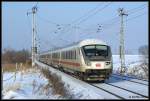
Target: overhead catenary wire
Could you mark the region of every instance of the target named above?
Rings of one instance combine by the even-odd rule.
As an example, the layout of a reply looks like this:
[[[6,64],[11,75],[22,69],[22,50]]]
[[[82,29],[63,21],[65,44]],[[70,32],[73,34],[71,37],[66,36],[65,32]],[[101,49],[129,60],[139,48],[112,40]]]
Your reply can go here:
[[[134,19],[144,15],[148,13],[147,12],[143,12],[145,13],[142,13],[131,18],[129,18],[128,17],[127,22],[131,20],[135,20]]]
[[[86,18],[80,21],[79,22],[77,21],[73,23],[76,23],[75,25],[79,24],[78,25],[84,22],[85,21],[87,21],[91,17],[95,15],[99,12],[101,11],[107,7],[111,4],[111,2],[105,5],[102,8],[99,9],[97,11],[90,15],[88,16]],[[65,31],[66,34],[70,29],[69,27],[68,30]],[[68,25],[71,26],[72,25],[72,23]],[[77,22],[78,22],[78,23]]]
[[[41,41],[45,47],[47,47],[51,46],[52,48],[51,49],[56,49],[56,48],[63,47],[59,45],[59,46],[58,45],[54,45],[53,43],[48,40],[43,40]],[[59,38],[59,40],[62,40],[65,41],[67,43],[69,42],[63,39]],[[49,49],[50,49],[50,48]]]
[[[51,43],[53,42],[47,41],[47,42],[43,40],[40,42],[44,42],[44,45],[47,47],[51,46],[55,48],[57,48],[57,46],[53,44]],[[53,31],[56,35],[57,31],[55,30],[51,31],[51,33],[53,33]],[[57,25],[55,26],[60,26],[60,25],[56,23],[52,23],[52,22],[50,23]],[[37,33],[36,34],[38,37]],[[58,29],[58,28],[57,27],[57,29]],[[52,35],[53,35],[54,34],[52,34]],[[50,36],[50,38],[51,38],[51,37]],[[49,44],[49,45],[48,46],[48,44]],[[40,44],[40,46],[41,46],[41,45]]]
[[[102,3],[99,4],[94,8],[85,13],[84,15],[80,17],[73,21],[71,22],[74,23],[75,23],[79,21],[90,14],[90,13],[94,11],[103,4],[100,4]]]
[[[114,17],[112,20],[114,20],[113,22],[109,23],[108,24],[106,23],[106,24],[101,24],[103,29],[107,29],[113,26],[112,25],[119,23],[119,22],[117,18],[119,18],[119,17]],[[134,11],[134,12],[131,13],[130,15],[133,15],[134,13],[137,13]],[[142,16],[142,14],[145,14],[146,12],[139,15],[138,16]],[[138,9],[139,7],[136,7],[136,9],[134,8],[134,10]],[[136,18],[136,17],[131,18],[132,19]],[[144,5],[142,5],[143,7]],[[137,11],[137,12],[139,12]],[[130,18],[128,20],[130,19]],[[141,7],[141,6],[140,7]],[[133,10],[133,9],[132,9]],[[140,9],[141,10],[141,9]]]
[[[118,21],[113,21],[112,23],[106,26],[105,25],[105,30],[107,27],[107,29],[111,27],[113,27],[111,26],[120,22]],[[147,13],[145,12],[143,13],[142,13],[138,15],[131,18],[129,18],[125,21],[131,20],[135,18],[139,17]],[[84,35],[89,36],[91,34],[86,34]],[[112,18],[116,20],[116,18],[119,18],[117,17]],[[82,28],[78,28],[81,30],[81,29],[84,30]],[[81,33],[81,32],[80,31],[80,33]],[[83,36],[82,35],[82,37],[83,37]]]
[[[37,17],[47,23],[49,23],[56,26],[59,26],[60,24],[54,22],[42,17],[38,14],[37,13]]]
[[[55,30],[53,30],[49,33],[54,33],[60,35],[58,33],[61,31],[64,25],[63,24],[59,24],[54,22],[41,17],[41,16],[38,15],[38,18],[43,21],[47,23],[49,23],[53,25],[55,25],[55,28],[56,26]],[[57,36],[56,35],[56,37],[57,37]]]
[[[98,9],[94,12],[95,9],[98,8],[97,6],[94,10],[93,9],[92,10],[91,9],[89,13],[87,11],[88,15],[86,16],[81,17],[84,19],[82,19],[81,18],[74,21],[72,23],[70,23],[70,25],[73,25],[73,24],[78,25],[87,20],[91,17],[97,14],[98,12],[102,11],[104,9],[111,4],[111,2],[105,5],[101,8]],[[90,14],[91,11],[93,11],[93,13],[92,14]],[[84,17],[86,17],[84,18]],[[80,19],[81,19],[81,20]]]
[[[128,18],[128,20],[126,17],[126,22],[131,21],[137,18],[146,14],[147,14],[145,11],[144,13],[140,13],[140,14],[133,17]],[[114,22],[105,28],[105,30],[111,27],[114,27],[112,25],[119,23],[119,21],[115,21],[117,22]],[[88,36],[91,34],[85,34],[84,37],[85,35]],[[119,32],[118,32],[115,34],[119,34]],[[104,31],[104,30],[103,29],[103,31]],[[102,32],[102,31],[101,30],[101,32]],[[82,35],[82,37],[83,37],[83,36]]]
[[[105,8],[110,5],[110,3],[108,4],[103,7],[99,9],[95,12],[94,13],[94,14],[87,16],[87,18],[83,20],[80,21],[79,23],[80,23],[87,20],[88,19],[92,16],[94,15]],[[73,21],[74,23],[78,22],[77,20],[79,20],[83,17],[85,16],[83,16],[78,19]],[[89,12],[93,11],[97,9],[99,5],[98,6],[91,10]],[[67,31],[64,32],[67,33],[70,29],[69,27]],[[67,24],[70,26],[72,24]],[[66,28],[65,27],[65,29],[66,29]],[[63,31],[64,31],[64,30],[63,29]],[[58,33],[58,35],[59,35],[59,34]],[[76,22],[75,22],[75,21],[76,21]]]
[[[47,21],[58,26],[58,24],[48,20],[46,20],[47,23]],[[36,5],[33,7],[37,7],[38,2],[37,4],[36,2]],[[37,37],[37,30],[35,34],[36,34]],[[37,17],[42,18],[40,16]],[[45,20],[45,19],[44,18],[44,20]],[[54,48],[54,45],[53,46]]]
[[[78,23],[77,22],[78,25],[86,21],[91,17],[95,15],[99,12],[106,8],[107,7],[111,4],[111,2],[107,4],[103,7],[99,9],[91,15],[87,16],[86,18],[82,20]]]
[[[79,21],[81,21],[79,20],[85,17],[98,8],[101,4],[98,4],[96,7],[90,10],[82,16],[76,19],[69,24],[68,24],[63,27],[61,32],[63,33],[67,33],[70,29],[70,28],[72,25],[73,24]],[[68,31],[65,31],[66,30]]]
[[[128,10],[129,14],[132,15],[135,13],[136,13],[145,8],[146,6],[145,7],[146,4],[142,5],[141,5],[132,9]],[[101,24],[103,28],[110,28],[108,27],[113,25],[114,24],[118,24],[115,22],[118,22],[119,15],[118,17],[114,17],[114,18],[107,21],[108,22],[112,21],[110,20],[115,20],[111,22],[113,23],[109,23],[103,24],[104,23]]]
[[[101,6],[99,5],[103,5],[101,3],[99,4],[94,8],[85,13],[84,15],[76,19],[69,24],[67,25],[71,25],[75,23],[76,23],[82,19],[87,16],[99,7]]]
[[[141,10],[145,8],[146,6],[145,7],[146,4],[142,5],[141,5],[137,7],[131,9],[127,11],[128,13],[128,14],[132,15],[132,14],[137,12]],[[119,16],[115,16],[117,17],[113,17],[112,19],[107,20],[103,22],[99,22],[99,25],[101,23],[105,25],[106,24],[108,24],[105,22],[108,22],[116,20],[118,21]],[[141,9],[141,7],[142,7],[142,8]],[[137,11],[137,10],[138,10],[138,11]]]
[[[142,4],[144,5],[141,5],[137,7],[133,8],[129,10],[127,10],[128,14],[130,14],[134,12],[137,12],[138,9],[138,11],[143,9],[147,6],[144,6],[147,4]]]
[[[135,8],[131,9],[131,11],[138,9],[144,6],[146,4],[142,5],[141,5]],[[96,9],[97,9],[100,4],[98,5],[93,9],[88,12],[93,11]],[[57,23],[53,23],[51,20],[50,23],[56,24]],[[80,18],[85,17],[83,16],[79,18],[78,19],[82,19]],[[75,22],[76,21],[78,20],[76,18]],[[107,6],[106,4],[105,6]],[[85,16],[86,14],[87,14],[86,12]],[[129,11],[130,11],[130,10],[129,9]],[[73,22],[74,22],[74,21],[73,21]]]
[[[102,23],[103,26],[101,27],[105,29],[104,30],[108,29],[108,28],[112,27],[113,24],[118,24],[116,23],[119,21],[117,21],[119,17],[115,17],[111,19],[108,19],[113,22],[112,23],[112,24],[108,24],[111,22],[108,21],[108,23],[103,23],[105,24]],[[86,16],[86,14],[83,16],[82,16],[79,18],[73,21],[75,23],[76,23],[74,26],[77,26],[78,22],[79,24],[83,22],[82,21],[84,22],[84,20],[86,21],[89,19],[91,15],[95,14],[93,13],[90,15]],[[73,30],[74,29],[73,25],[73,23],[71,23],[69,24],[62,27],[64,28],[60,28],[62,29],[58,31],[64,31],[63,33],[67,34],[67,31],[69,31]],[[139,6],[128,11],[131,11],[128,13],[131,13],[130,15],[137,12],[142,9],[146,7],[143,6],[146,4]],[[99,11],[97,10],[98,6],[94,8],[93,9],[94,12],[96,10]],[[62,32],[58,32],[56,36],[59,36],[61,33]],[[54,21],[54,23],[50,21],[51,24],[57,25]],[[81,30],[84,28],[79,28],[76,30]],[[68,29],[67,30],[66,32],[64,29]],[[83,17],[87,17],[85,18],[81,18]],[[115,21],[112,21],[113,19]],[[47,22],[49,21],[44,21]],[[57,31],[59,30],[55,30]],[[132,10],[132,13],[131,12]],[[86,20],[85,19],[86,19],[88,19]],[[71,28],[68,28],[69,27]]]
[[[139,11],[146,7],[145,5],[147,5],[145,4],[143,5],[141,5],[137,7],[133,8],[129,10],[128,11],[131,16],[134,12],[135,13]],[[115,22],[116,21],[117,23],[119,16],[118,16],[116,17],[115,17],[106,21],[102,22],[99,22],[99,24],[103,25],[107,25],[107,23],[103,23],[106,22],[110,22],[111,21]],[[110,24],[108,24],[108,25],[109,25]],[[138,11],[137,11],[137,10],[138,10]]]

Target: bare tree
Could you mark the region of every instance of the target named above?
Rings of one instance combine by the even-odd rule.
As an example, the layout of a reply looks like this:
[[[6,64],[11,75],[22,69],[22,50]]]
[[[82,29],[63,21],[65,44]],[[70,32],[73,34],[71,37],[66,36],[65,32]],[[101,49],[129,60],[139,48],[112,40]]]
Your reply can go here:
[[[6,49],[4,49],[4,53],[2,55],[2,61],[3,65],[5,63],[17,63],[15,62],[20,63],[24,63],[29,60],[29,59],[31,55],[31,53],[27,50],[23,49],[19,51],[16,51],[10,48]]]
[[[14,58],[15,57],[15,53],[16,53],[13,49],[9,48],[8,49],[4,49],[4,53],[2,55],[2,63],[13,63],[14,61],[13,57]]]

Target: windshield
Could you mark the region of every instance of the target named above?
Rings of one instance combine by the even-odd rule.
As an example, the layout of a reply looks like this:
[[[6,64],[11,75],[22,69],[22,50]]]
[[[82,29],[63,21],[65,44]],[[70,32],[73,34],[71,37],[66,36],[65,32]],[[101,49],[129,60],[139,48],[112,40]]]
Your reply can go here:
[[[111,55],[110,48],[109,46],[103,45],[86,45],[88,46],[83,46],[83,48],[85,56],[89,58],[90,59],[95,59],[93,60],[97,59],[95,60],[99,59],[97,60],[102,59],[107,59],[105,58],[110,59],[111,56],[109,55]]]
[[[108,55],[108,51],[107,46],[97,45],[90,45],[82,47],[84,48],[85,55],[88,56],[107,56]]]

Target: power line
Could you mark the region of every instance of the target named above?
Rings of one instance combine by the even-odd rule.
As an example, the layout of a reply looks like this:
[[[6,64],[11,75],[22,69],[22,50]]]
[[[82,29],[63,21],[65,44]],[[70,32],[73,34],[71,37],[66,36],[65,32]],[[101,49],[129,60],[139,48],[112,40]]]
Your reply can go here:
[[[142,5],[141,5],[137,7],[130,10],[128,11],[133,11],[144,6],[146,4]],[[98,8],[100,4],[98,5],[93,9],[88,12],[88,13],[92,11],[93,11]],[[58,24],[51,21],[47,20],[46,20],[44,21],[49,22],[53,24]],[[81,17],[76,20],[72,21],[74,22],[80,19],[86,15],[87,13],[85,15]],[[106,6],[107,6],[107,5],[106,4]],[[116,16],[116,18],[117,18],[117,17]],[[70,29],[70,28],[69,27],[69,29]]]
[[[83,31],[89,31],[89,27],[91,31],[92,29],[94,30],[96,30],[97,28],[96,27],[98,26],[98,29],[103,30],[101,28],[105,28],[106,26],[109,26],[112,25],[114,23],[119,20],[118,19],[119,17],[114,17],[115,18],[110,19],[103,22],[103,23],[99,23],[97,25],[90,25],[88,28],[82,28],[80,27],[78,29],[83,30]],[[94,29],[93,28],[91,29],[91,26],[94,27]],[[109,22],[109,23],[104,23],[104,22]],[[110,22],[112,22],[110,23]],[[100,27],[102,27],[100,28]],[[103,23],[104,23],[104,24]],[[93,32],[93,31],[92,32]]]
[[[117,17],[115,17],[107,21],[104,22],[110,22],[111,21],[113,23],[108,24],[110,23],[103,24],[102,22],[101,26],[102,24],[102,28],[107,28],[112,25],[115,24],[115,22],[119,22],[118,21],[119,16]],[[145,6],[146,4],[143,5],[141,5],[132,9],[128,11],[131,16],[134,12],[135,13],[139,11],[147,6]],[[132,12],[131,13],[131,11],[132,11]],[[115,21],[113,21],[113,20],[114,20]],[[116,23],[116,24],[117,24],[118,23]],[[137,10],[138,10],[138,11],[137,11]],[[135,11],[136,11],[136,12],[135,12]]]
[[[106,26],[101,27],[105,29],[105,30],[109,28],[113,27],[114,24],[118,24],[119,22],[120,21],[115,21]],[[147,13],[145,12],[143,13],[142,13],[139,15],[135,16],[131,18],[129,18],[125,21],[128,21],[129,19],[129,21],[133,19],[137,18]],[[90,35],[91,34],[86,34],[82,36],[82,37]],[[80,30],[84,30],[87,31],[87,29],[84,29],[80,28]],[[84,32],[79,32],[82,33]],[[117,16],[116,18],[118,18]],[[102,31],[104,31],[103,29]],[[89,31],[88,30],[88,32],[89,32]],[[92,31],[91,30],[91,32],[92,32]],[[94,32],[94,31],[93,30],[93,32]]]
[[[118,21],[119,16],[115,17],[111,18],[113,19],[109,19],[103,22],[99,22],[99,25],[101,23],[102,25],[106,25],[109,24],[105,22],[107,22],[111,23],[110,22]]]
[[[87,16],[88,17],[82,20],[78,23],[76,24],[80,24],[84,22],[85,21],[86,21],[91,17],[95,15],[99,12],[106,8],[107,7],[111,4],[111,2],[107,4],[103,7],[99,9],[91,15]]]
[[[92,15],[87,16],[85,19],[80,20],[79,24],[82,23],[83,21],[85,21],[90,18],[89,17]],[[73,24],[71,23],[70,25],[65,25],[71,27],[71,28],[67,28],[68,30],[64,32],[67,32],[70,31],[70,29],[72,29],[73,27],[71,27],[71,24]],[[131,9],[133,15],[133,13],[135,13],[135,9],[136,9],[137,12],[137,8],[139,8],[139,7],[137,7],[133,9]],[[80,19],[85,16],[85,15],[77,19],[72,22],[78,22],[79,20]],[[108,28],[108,26],[110,26],[110,24],[104,24],[105,25],[104,28]],[[118,17],[115,17],[112,20],[114,19],[114,20],[117,20]],[[113,25],[114,23],[116,24],[115,22],[117,22],[117,21],[113,21]],[[138,12],[140,9],[144,9],[140,7],[140,9],[138,9]],[[98,6],[93,9],[94,12],[94,9],[96,9]],[[53,22],[50,21],[50,23],[53,23],[54,24]],[[95,16],[96,12],[94,13]],[[65,28],[64,29],[66,29],[66,27],[64,26]],[[82,28],[79,28],[79,29],[82,29]],[[55,25],[56,25],[56,22]],[[59,34],[57,36],[58,36]],[[105,5],[106,6],[106,5]],[[92,11],[92,10],[91,10]],[[130,11],[130,10],[129,10]],[[134,12],[133,12],[134,11]],[[139,16],[139,15],[138,15]],[[132,18],[133,19],[133,18]],[[85,19],[86,19],[86,20]],[[111,20],[111,19],[110,20]],[[130,20],[130,19],[129,19]]]
[[[143,5],[141,5],[128,11],[131,16],[132,14],[138,12],[139,11],[147,6],[145,6],[146,4]],[[115,22],[118,22],[118,20],[116,19],[120,17],[114,17],[112,20],[117,20],[117,21],[113,21],[112,23],[108,24],[101,24],[105,27],[102,28],[108,28],[108,27],[113,25],[114,24],[118,24]],[[132,11],[132,12],[131,13],[131,11]],[[137,10],[138,10],[138,11],[137,11]],[[136,12],[135,12],[135,11],[136,11]]]
[[[115,18],[111,19],[112,20],[117,20],[118,17],[113,17]],[[110,5],[111,4],[106,4],[108,5],[104,5],[106,6],[102,8],[104,9],[106,7]],[[102,10],[102,9],[101,8],[101,10]],[[96,14],[96,13],[95,12],[95,14]],[[86,18],[86,20],[87,20],[87,19]]]
[[[127,21],[129,21],[139,17],[144,15],[148,13],[147,12],[143,12],[145,13],[142,13],[138,15],[131,18],[128,18]]]
[[[129,13],[127,14],[133,15],[131,14],[135,13],[141,10],[141,9],[145,8],[145,4],[143,5],[141,5],[128,11]],[[119,21],[118,20],[117,18],[119,18],[119,17],[115,17],[112,19],[108,21],[114,20],[112,23],[108,24],[101,24],[105,27],[102,28],[105,28],[106,26],[106,28],[110,26],[111,25],[116,24],[118,23],[114,23]],[[144,6],[144,7],[143,8],[143,6]],[[139,8],[140,8],[140,9],[139,10]],[[131,13],[131,11],[132,11],[132,12]],[[115,20],[116,20],[117,21],[115,21]],[[137,11],[137,10],[138,10],[138,11]],[[136,11],[136,12],[135,12],[135,11]]]
[[[144,9],[146,6],[145,5],[147,4],[144,4],[139,6],[134,8],[127,11],[128,13],[129,14],[130,14],[138,10]]]
[[[74,23],[80,21],[80,19],[84,18],[85,17],[98,8],[101,4],[98,4],[96,7],[88,11],[87,13],[73,21],[72,23]]]
[[[111,4],[111,2],[105,5],[105,6],[97,10],[96,12],[94,12],[93,14],[86,17],[86,18],[80,21],[79,22],[77,21],[73,23],[76,23],[75,25],[79,24],[78,25],[85,21],[88,20],[89,18],[97,14],[99,11],[101,11],[107,7]],[[69,31],[70,29],[67,30],[66,33]],[[72,23],[68,25],[72,25]],[[78,22],[78,23],[77,22]]]
[[[99,6],[100,5],[102,4],[98,4],[96,7],[90,10],[82,16],[71,22],[71,23],[64,27],[67,27],[68,27],[77,22],[81,20],[80,19],[84,18],[85,17],[91,13],[92,11],[96,10]],[[65,29],[67,28],[64,28],[63,32]]]
[[[80,21],[79,23],[80,23],[87,20],[88,19],[92,16],[96,14],[98,12],[102,10],[108,6],[110,5],[110,3],[106,5],[102,8],[100,9],[99,9],[93,14],[89,16],[87,16],[87,18]],[[97,6],[93,9],[88,12],[89,15],[89,12],[93,11],[99,7],[99,5]],[[83,17],[86,16],[85,15],[79,18],[78,19],[73,21],[74,23],[78,21],[76,20],[79,20]],[[67,29],[69,30],[65,31],[67,33],[70,29],[70,28]],[[66,28],[63,30],[64,31],[66,29]],[[70,23],[69,27],[70,26],[71,25]],[[51,23],[53,23],[52,21]],[[55,24],[56,24],[56,23],[55,22]],[[58,33],[58,35],[59,35],[59,34]]]
[[[44,18],[37,14],[38,18],[42,20],[47,23],[53,24],[54,25],[59,26],[60,24],[54,22]]]

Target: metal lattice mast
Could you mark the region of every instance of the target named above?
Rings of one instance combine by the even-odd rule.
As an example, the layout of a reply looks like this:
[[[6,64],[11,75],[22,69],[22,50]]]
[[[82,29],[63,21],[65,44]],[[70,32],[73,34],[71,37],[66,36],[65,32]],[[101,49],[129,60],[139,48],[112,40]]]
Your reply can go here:
[[[120,54],[120,59],[121,67],[121,71],[119,72],[124,73],[125,71],[125,57],[124,44],[124,30],[123,17],[129,15],[125,13],[123,8],[119,8],[119,15],[121,18],[121,22],[120,35],[120,48],[119,46]]]
[[[35,19],[35,15],[37,11],[37,7],[35,5],[32,9],[32,12],[27,12],[27,15],[32,13],[32,66],[35,66],[35,62],[37,50],[36,41],[36,26]]]

